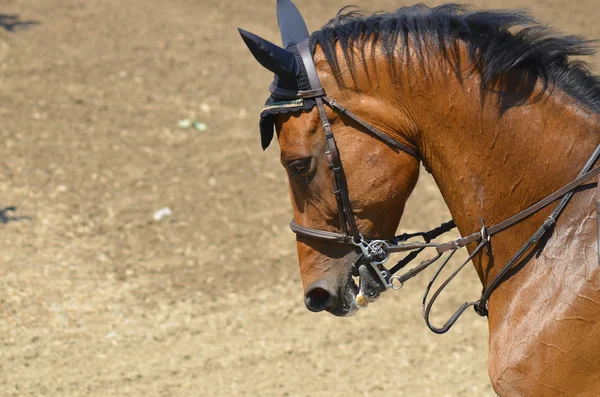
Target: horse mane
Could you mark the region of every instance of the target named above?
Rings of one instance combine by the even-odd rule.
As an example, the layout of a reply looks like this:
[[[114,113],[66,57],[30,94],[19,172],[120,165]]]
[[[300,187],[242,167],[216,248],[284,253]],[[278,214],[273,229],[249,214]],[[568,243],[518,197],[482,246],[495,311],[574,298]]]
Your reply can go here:
[[[335,75],[339,85],[344,86],[341,76],[337,45],[341,47],[343,58],[354,79],[356,68],[356,58],[359,54],[368,74],[366,51],[369,43],[372,54],[379,48],[386,57],[393,75],[397,76],[396,62],[401,55],[408,62],[416,58],[419,67],[426,71],[431,67],[430,61],[435,58],[451,65],[456,76],[460,79],[460,46],[466,46],[472,66],[481,76],[482,96],[491,91],[510,73],[518,72],[523,77],[532,77],[543,82],[543,92],[555,85],[593,111],[600,114],[600,79],[592,74],[585,62],[570,57],[594,55],[593,42],[576,35],[560,35],[549,27],[541,25],[524,10],[510,11],[503,10],[483,11],[472,11],[458,4],[448,4],[432,8],[420,4],[408,7],[403,7],[392,13],[376,13],[367,17],[352,6],[343,8],[335,17],[312,35],[313,42],[318,42]],[[429,57],[431,53],[442,56]]]

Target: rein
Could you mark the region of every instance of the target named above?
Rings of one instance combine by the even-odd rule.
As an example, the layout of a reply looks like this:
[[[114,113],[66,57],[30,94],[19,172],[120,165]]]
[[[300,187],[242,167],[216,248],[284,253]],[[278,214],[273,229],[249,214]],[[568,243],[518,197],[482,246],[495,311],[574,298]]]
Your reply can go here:
[[[592,168],[600,156],[600,144],[595,150],[579,173],[577,178],[548,196],[509,218],[488,228],[480,218],[480,231],[442,244],[432,242],[435,238],[457,227],[453,220],[449,221],[430,231],[396,236],[390,240],[366,238],[360,233],[353,213],[346,180],[337,145],[325,109],[325,105],[355,121],[376,137],[393,147],[419,159],[418,150],[393,139],[375,128],[326,95],[318,77],[307,39],[296,45],[305,67],[311,90],[290,90],[271,85],[270,90],[273,97],[290,100],[302,98],[315,100],[325,137],[327,164],[332,174],[333,190],[337,202],[341,233],[319,230],[297,224],[293,219],[290,224],[291,230],[299,236],[358,247],[362,254],[355,264],[366,263],[375,271],[383,290],[391,289],[400,290],[406,282],[447,254],[426,288],[422,303],[422,312],[427,326],[435,333],[441,334],[449,330],[468,307],[472,306],[479,315],[488,316],[488,300],[495,289],[505,278],[510,269],[550,230],[572,197],[575,189],[592,178],[600,175],[600,166]],[[429,319],[431,310],[436,300],[443,290],[468,263],[485,248],[489,248],[492,237],[544,208],[561,197],[561,201],[539,228],[515,254],[484,289],[478,300],[464,303],[441,327],[434,326]],[[473,243],[479,243],[468,257],[441,285],[433,294],[429,302],[427,299],[434,282],[458,249]],[[417,257],[425,248],[436,248],[437,255],[423,262],[399,276],[394,275]],[[394,252],[410,252],[389,270],[383,265]],[[421,237],[423,242],[405,242],[413,237]],[[600,236],[600,200],[597,209]]]

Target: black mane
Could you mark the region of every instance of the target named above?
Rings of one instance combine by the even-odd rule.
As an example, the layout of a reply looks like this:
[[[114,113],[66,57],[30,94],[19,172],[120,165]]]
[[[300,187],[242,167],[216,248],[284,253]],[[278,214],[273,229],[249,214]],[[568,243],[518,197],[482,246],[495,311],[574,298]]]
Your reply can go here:
[[[461,5],[449,4],[433,8],[422,5],[401,8],[393,13],[377,13],[367,17],[352,7],[342,9],[337,16],[312,35],[312,40],[318,42],[338,79],[338,84],[343,85],[340,76],[340,61],[346,62],[352,74],[356,67],[355,60],[359,54],[366,68],[366,48],[369,42],[376,43],[387,57],[392,71],[399,56],[407,55],[409,47],[414,50],[420,67],[427,71],[431,57],[426,56],[433,52],[453,66],[456,75],[460,78],[459,59],[459,45],[466,45],[470,59],[476,71],[482,76],[482,96],[510,73],[518,72],[522,76],[542,80],[545,89],[555,85],[595,112],[600,113],[600,79],[590,73],[585,62],[570,60],[572,56],[594,55],[593,42],[577,36],[562,36],[546,26],[542,26],[525,11],[470,11]],[[338,59],[336,49],[337,42],[341,46],[344,60]]]

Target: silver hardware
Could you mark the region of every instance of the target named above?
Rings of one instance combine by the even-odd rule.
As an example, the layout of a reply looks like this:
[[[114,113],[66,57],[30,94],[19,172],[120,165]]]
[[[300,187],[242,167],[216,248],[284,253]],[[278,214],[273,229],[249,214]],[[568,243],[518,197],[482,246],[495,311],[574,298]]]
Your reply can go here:
[[[376,265],[382,264],[388,260],[391,254],[388,250],[389,246],[388,242],[381,240],[374,240],[368,244],[369,249],[373,255],[378,260],[373,263],[378,264]]]
[[[352,240],[352,244],[360,248],[363,254],[363,259],[374,269],[382,284],[386,289],[391,287],[391,285],[387,279],[389,276],[389,272],[383,265],[389,258],[391,254],[388,250],[389,245],[390,244],[383,240],[374,240],[368,243],[361,235],[361,239],[358,243]]]
[[[372,259],[369,260],[370,263],[376,265],[380,265],[386,262],[389,258],[391,254],[388,250],[389,246],[389,243],[383,240],[374,240],[368,243],[361,235],[361,239],[358,243],[352,240],[352,244],[360,248],[364,256]]]
[[[387,279],[388,273],[387,269],[382,265],[375,262],[368,262],[371,266],[376,272],[383,286],[387,289],[391,286]]]
[[[486,225],[482,226],[480,233],[481,235],[481,239],[488,242],[491,240],[491,236],[488,233]]]
[[[403,288],[404,283],[401,281],[400,276],[393,276],[390,280],[390,288],[394,290],[399,290]]]
[[[368,255],[370,254],[368,243],[366,242],[362,236],[360,236],[360,241],[357,242],[353,239],[351,239],[351,244],[358,247],[362,251],[363,255],[367,256]]]

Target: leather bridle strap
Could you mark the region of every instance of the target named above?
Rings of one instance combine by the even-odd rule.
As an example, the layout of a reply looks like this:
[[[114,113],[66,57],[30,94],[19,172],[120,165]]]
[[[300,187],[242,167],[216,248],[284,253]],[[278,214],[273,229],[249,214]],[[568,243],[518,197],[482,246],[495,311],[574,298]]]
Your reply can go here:
[[[381,140],[390,145],[405,152],[418,159],[419,157],[418,151],[414,148],[397,141],[380,131],[370,124],[361,119],[345,107],[334,100],[324,95],[323,100],[333,109],[337,112],[343,114],[359,124]]]
[[[388,245],[386,249],[388,252],[393,253],[412,251],[408,256],[398,262],[394,267],[390,269],[390,273],[393,274],[408,264],[422,249],[430,247],[436,248],[440,245],[429,242],[456,227],[453,221],[449,221],[427,232],[421,232],[396,236],[391,240],[385,240]],[[292,219],[289,226],[294,233],[300,236],[318,239],[336,243],[352,245],[352,236],[340,233],[327,231],[305,227],[298,224]],[[417,242],[402,244],[399,243],[414,237],[423,237],[424,242]],[[364,238],[366,242],[374,241],[374,239]]]
[[[278,87],[273,83],[269,86],[269,90],[273,97],[277,98],[286,99],[290,100],[291,99],[312,98],[325,95],[325,92],[323,88],[314,89],[308,90],[291,90]]]
[[[600,165],[590,170],[600,157],[600,144],[588,160],[575,180],[530,208],[534,207],[538,204],[543,204],[554,200],[546,201],[556,195],[563,196],[560,202],[539,228],[496,275],[484,289],[480,298],[475,307],[476,312],[481,315],[487,315],[487,303],[492,293],[504,279],[506,275],[521,258],[527,252],[537,243],[554,224],[574,194],[574,189],[590,179],[596,176],[600,175]],[[506,221],[496,225],[504,227],[498,230],[501,230],[511,225],[509,224],[504,225]],[[518,222],[526,216],[531,215],[528,213],[514,222]],[[600,235],[598,235],[598,248],[600,251]],[[540,206],[536,211],[544,207]],[[516,215],[524,214],[524,211]]]
[[[441,257],[445,251],[450,251],[450,255],[445,259],[426,288],[422,303],[422,309],[426,324],[434,332],[439,334],[447,332],[468,307],[472,306],[479,315],[484,316],[488,315],[488,302],[492,293],[505,278],[508,273],[526,253],[531,250],[554,224],[574,194],[576,188],[595,176],[600,175],[600,166],[590,169],[600,159],[600,144],[585,164],[574,181],[566,185],[547,197],[514,216],[489,229],[482,227],[481,232],[438,246],[438,255],[426,263],[418,267],[420,271]],[[466,302],[449,318],[443,326],[437,327],[432,324],[429,318],[432,307],[438,297],[443,290],[472,258],[491,242],[492,233],[485,230],[493,230],[497,233],[511,226],[562,196],[561,201],[538,229],[520,248],[484,288],[478,301]],[[463,244],[477,241],[479,243],[469,256],[441,285],[427,303],[427,298],[433,283],[454,254]],[[398,283],[402,286],[407,274],[397,277]]]
[[[277,98],[286,99],[305,98],[314,99],[321,98],[323,102],[329,106],[335,111],[346,116],[354,121],[364,128],[370,133],[389,145],[407,153],[408,154],[418,159],[419,157],[418,151],[414,148],[398,141],[392,138],[380,131],[372,125],[361,119],[338,102],[326,96],[323,88],[312,90],[297,91],[291,90],[287,90],[271,85],[270,90],[272,95]]]
[[[574,189],[581,185],[593,177],[600,175],[600,165],[591,170],[580,175],[575,180],[564,186],[550,195],[506,220],[491,227],[487,228],[487,235],[492,236],[504,230],[537,212],[566,194],[572,194]],[[477,232],[472,234],[438,246],[437,250],[440,254],[455,248],[460,248],[477,241],[481,240],[482,236],[481,232]],[[594,152],[596,156],[591,157],[597,159],[600,154],[600,146],[595,150],[599,153]]]
[[[290,229],[296,234],[300,236],[308,237],[327,241],[332,242],[346,244],[351,244],[352,237],[341,233],[332,232],[309,228],[302,226],[297,223],[292,219],[290,223]]]
[[[326,156],[328,167],[332,173],[333,188],[338,206],[341,228],[346,236],[348,233],[347,226],[349,226],[353,241],[358,243],[362,238],[355,221],[349,196],[346,178],[343,169],[339,153],[327,115],[325,111],[324,105],[321,97],[315,98],[323,130],[325,135],[326,145]]]

